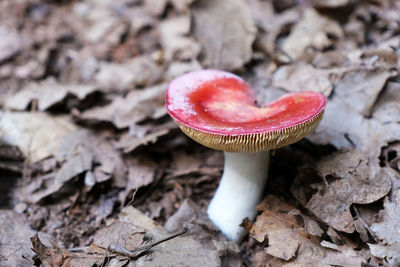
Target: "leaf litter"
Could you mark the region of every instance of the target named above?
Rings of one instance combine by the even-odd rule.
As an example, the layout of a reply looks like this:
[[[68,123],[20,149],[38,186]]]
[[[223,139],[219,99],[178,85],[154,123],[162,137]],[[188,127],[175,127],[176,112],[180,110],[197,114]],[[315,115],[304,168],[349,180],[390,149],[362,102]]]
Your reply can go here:
[[[399,175],[399,51],[398,14],[400,7],[396,1],[272,1],[250,0],[210,1],[177,0],[161,1],[60,1],[0,1],[0,37],[0,176],[5,182],[2,191],[8,194],[2,201],[0,261],[2,266],[60,265],[157,266],[167,263],[174,266],[332,266],[393,266],[399,263],[398,209]],[[223,163],[223,154],[203,148],[182,135],[165,113],[164,94],[168,81],[184,73],[204,68],[214,68],[235,71],[254,86],[260,104],[284,93],[311,90],[321,92],[329,98],[322,124],[306,140],[279,150],[272,158],[272,166],[264,201],[258,206],[260,214],[253,223],[244,224],[250,235],[238,246],[227,241],[207,218],[205,211],[218,183]],[[187,228],[187,233],[152,247],[138,258],[130,257],[139,249]],[[36,258],[29,248],[35,248]],[[40,230],[39,238],[33,235]]]

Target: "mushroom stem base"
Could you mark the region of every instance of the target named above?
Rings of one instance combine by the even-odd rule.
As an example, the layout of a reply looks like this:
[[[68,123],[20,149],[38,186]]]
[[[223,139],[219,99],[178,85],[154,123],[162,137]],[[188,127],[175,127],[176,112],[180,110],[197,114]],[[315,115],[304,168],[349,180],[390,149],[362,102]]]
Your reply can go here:
[[[246,217],[252,220],[255,218],[256,212],[255,207],[261,200],[268,173],[269,159],[269,151],[264,152],[249,153],[245,152],[235,153],[225,152],[225,158],[224,171],[218,188],[214,196],[209,205],[207,212],[210,219],[229,239],[236,242],[240,242],[245,235],[245,231],[240,225]]]

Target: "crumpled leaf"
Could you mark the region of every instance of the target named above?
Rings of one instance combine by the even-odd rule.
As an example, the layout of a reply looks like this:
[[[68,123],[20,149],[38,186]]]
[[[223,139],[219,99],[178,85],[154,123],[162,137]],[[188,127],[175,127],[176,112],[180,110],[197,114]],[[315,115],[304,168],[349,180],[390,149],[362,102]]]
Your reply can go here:
[[[256,33],[256,28],[252,19],[250,10],[245,1],[241,0],[204,0],[194,2],[191,7],[192,15],[192,33],[195,37],[202,45],[205,51],[205,56],[202,64],[206,66],[223,69],[229,71],[235,70],[241,68],[243,64],[249,61],[252,55],[252,50],[251,46],[255,39]]]
[[[300,12],[294,9],[290,9],[278,14],[275,13],[272,5],[273,5],[272,1],[247,0],[252,13],[253,18],[257,27],[262,30],[257,33],[257,37],[255,43],[257,49],[265,53],[273,55],[273,56],[277,54],[276,48],[276,44],[277,38],[280,33],[285,31],[285,26],[293,24],[297,22],[300,18]]]
[[[110,143],[88,131],[84,130],[79,130],[66,135],[60,143],[60,153],[56,155],[60,162],[68,161],[76,157],[82,157],[85,151],[89,155],[87,156],[93,158],[91,169],[94,174],[96,182],[103,182],[113,177],[113,185],[120,188],[126,187],[126,168],[118,151]]]
[[[337,8],[341,8],[345,7],[353,2],[355,2],[351,0],[313,0],[312,2],[315,8],[326,9],[333,8],[331,9]]]
[[[189,15],[183,15],[164,20],[160,25],[160,41],[165,53],[164,57],[167,60],[175,59],[184,60],[195,59],[200,52],[200,46],[195,41],[192,37],[188,36],[190,32],[190,19]]]
[[[10,145],[17,146],[24,155],[30,162],[39,164],[47,164],[43,160],[49,158],[55,158],[60,167],[54,170],[55,166],[42,175],[33,179],[21,189],[20,187],[19,193],[26,201],[35,203],[57,192],[70,183],[71,179],[86,172],[92,172],[94,176],[93,184],[103,182],[113,178],[113,184],[117,187],[125,187],[126,184],[125,167],[120,155],[111,145],[102,138],[91,133],[76,126],[66,117],[57,117],[38,112],[5,112],[0,114],[0,124],[1,142]]]
[[[32,259],[33,254],[30,249],[31,245],[28,237],[33,236],[36,232],[30,228],[29,222],[26,219],[24,215],[15,212],[10,210],[1,210],[0,217],[0,240],[1,244],[0,249],[0,266],[31,266],[34,264],[28,259]],[[43,233],[39,233],[41,237],[47,238],[51,237],[48,235]]]
[[[133,90],[125,97],[119,97],[113,100],[113,102],[103,107],[98,107],[88,110],[81,114],[81,118],[85,120],[106,121],[113,123],[116,127],[120,129],[132,126],[141,121],[148,118],[155,119],[161,118],[163,116],[167,114],[164,105],[165,91],[167,86],[166,84],[162,84],[156,86],[140,90]]]
[[[372,224],[370,227],[377,237],[381,240],[386,244],[391,245],[397,244],[399,247],[400,243],[400,234],[398,230],[400,229],[400,190],[396,190],[396,191],[392,193],[392,201],[390,201],[388,197],[385,198],[384,205],[384,209],[382,213],[382,217],[381,222]]]
[[[398,266],[400,263],[400,246],[397,244],[387,246],[375,244],[371,244],[367,243],[370,249],[373,256],[378,258],[383,259],[391,266]]]
[[[294,27],[290,34],[283,43],[282,48],[291,58],[295,60],[301,58],[307,48],[312,47],[321,50],[333,45],[335,42],[333,39],[339,40],[343,38],[343,33],[342,29],[338,23],[320,14],[312,8],[309,8],[304,11],[302,19]],[[336,38],[329,38],[328,34],[335,37]]]
[[[380,147],[387,145],[387,143],[398,139],[398,132],[400,128],[392,114],[392,111],[387,108],[397,106],[396,102],[390,101],[386,103],[379,99],[375,107],[365,103],[375,103],[377,95],[370,90],[371,95],[363,96],[356,100],[356,103],[350,103],[345,99],[352,94],[355,88],[370,88],[370,79],[375,80],[374,74],[375,70],[364,70],[363,68],[357,71],[366,79],[357,79],[359,84],[355,84],[344,86],[341,78],[336,82],[334,91],[328,102],[323,119],[317,128],[312,134],[308,136],[308,139],[317,144],[331,144],[337,148],[355,148],[363,152],[371,158],[378,158],[380,154]],[[397,91],[394,89],[381,91],[380,99],[387,99]],[[366,118],[360,114],[360,110],[365,110],[367,115],[370,111],[372,107],[373,112],[371,118]],[[364,93],[364,91],[354,92],[355,95]],[[379,114],[379,118],[375,118],[374,113]],[[361,101],[361,99],[369,99],[365,102]],[[381,90],[380,88],[374,92]],[[350,74],[350,76],[357,74]],[[380,81],[379,84],[383,85]]]
[[[192,2],[197,1],[195,0],[170,0],[170,2],[178,12],[184,12],[188,10],[189,6]]]
[[[119,196],[121,203],[125,202],[127,196],[133,191],[143,186],[146,186],[150,184],[157,178],[159,173],[157,168],[157,164],[153,161],[144,157],[139,158],[130,158],[126,160],[126,164],[128,169],[128,175],[126,185],[124,191],[121,192]]]
[[[365,158],[363,154],[355,149],[351,151],[337,152],[317,163],[317,169],[324,179],[324,183],[310,185],[319,191],[311,196],[311,198],[306,205],[316,216],[337,230],[349,233],[351,233],[355,231],[354,220],[350,212],[350,207],[352,203],[362,204],[366,204],[374,202],[388,194],[391,188],[391,183],[387,168],[382,168]],[[306,190],[307,186],[298,187],[299,183],[295,181],[292,187],[292,192],[296,197],[302,195],[301,191]]]
[[[65,117],[61,116],[58,117],[38,112],[32,112],[28,113],[24,112],[0,112],[0,142],[18,147],[25,157],[29,157],[30,161],[33,163],[40,161],[53,155],[58,151],[58,146],[62,139],[67,133],[75,131],[77,128],[72,122]]]
[[[210,248],[215,247],[222,261],[224,266],[242,266],[242,261],[239,255],[239,249],[237,245],[232,242],[228,242],[226,238],[216,227],[210,220],[205,212],[202,211],[198,204],[190,199],[185,199],[182,203],[177,212],[168,219],[164,226],[169,232],[174,232],[178,231],[185,226],[189,228],[189,233],[197,239],[204,246]]]
[[[37,255],[37,256],[45,265],[50,266],[60,266],[64,267],[73,266],[91,266],[102,263],[102,259],[95,255],[89,255],[83,258],[78,254],[73,253],[65,249],[58,246],[52,241],[52,247],[44,245],[41,240],[36,233],[35,235],[31,237],[32,249]]]
[[[188,234],[175,238],[163,243],[152,249],[152,253],[150,258],[141,257],[135,262],[139,266],[221,266],[221,260],[216,249],[211,247],[202,245],[196,237],[188,233]],[[152,240],[157,240],[168,234],[168,233],[163,227],[159,226],[153,221],[142,213],[132,207],[126,207],[120,217],[120,220],[126,222],[130,223],[138,227],[144,228],[147,232],[147,235],[152,236]]]
[[[20,91],[14,94],[7,98],[4,104],[5,108],[17,110],[25,110],[32,101],[36,99],[38,110],[43,111],[60,102],[63,101],[68,94],[71,94],[75,96],[80,100],[82,100],[87,96],[97,90],[97,87],[93,85],[82,85],[60,84],[51,79],[49,79],[42,82],[33,82],[29,84]]]
[[[270,195],[256,207],[259,210],[264,212],[257,217],[255,222],[250,230],[250,234],[259,242],[264,242],[264,239],[268,238],[268,246],[265,251],[269,254],[287,261],[295,257],[301,247],[300,251],[306,249],[313,247],[313,243],[307,239],[307,234],[304,228],[300,227],[298,224],[296,216],[299,212],[289,205],[281,201],[277,198],[271,195]],[[319,258],[323,256],[323,249],[316,249],[313,254],[315,257]],[[290,243],[286,241],[290,239]]]
[[[146,11],[150,14],[154,16],[160,16],[164,12],[169,0],[149,0],[144,2],[144,7]]]
[[[124,246],[127,250],[132,250],[140,246],[144,240],[145,233],[145,229],[136,226],[132,224],[125,222],[117,221],[97,231],[93,237],[93,241],[92,243],[96,245],[107,249],[110,244],[120,245]]]
[[[106,63],[104,62],[100,64],[99,69],[94,78],[98,85],[106,90],[113,89],[118,91],[122,91],[134,88],[136,86],[150,86],[157,82],[162,73],[161,67],[157,65],[151,57],[147,56],[141,56],[132,59],[121,64],[115,63]]]
[[[273,80],[273,85],[277,87],[281,87],[285,89],[290,92],[313,91],[319,92],[323,94],[327,97],[332,93],[333,85],[330,76],[333,71],[331,70],[318,69],[309,64],[300,62],[296,64],[286,65],[281,67],[274,73]]]
[[[172,79],[189,72],[194,71],[200,70],[203,68],[202,67],[198,61],[194,59],[189,62],[175,61],[170,63],[167,70],[166,69],[165,78],[167,80],[172,80]]]
[[[36,203],[47,197],[65,192],[76,191],[76,189],[70,187],[75,178],[79,175],[86,173],[85,182],[87,186],[92,187],[94,184],[104,182],[111,179],[114,186],[121,188],[126,187],[126,168],[119,154],[109,143],[85,130],[79,130],[64,135],[58,145],[58,149],[53,152],[53,155],[62,166],[52,173],[41,175],[33,179],[17,192],[26,202]],[[89,177],[92,180],[88,181]]]
[[[350,106],[361,114],[366,117],[370,117],[372,113],[374,105],[380,93],[383,89],[389,77],[393,76],[394,73],[386,69],[360,69],[352,71],[346,72],[340,80],[340,81],[335,84],[335,92],[344,102],[346,104]]]
[[[300,212],[293,207],[274,196],[268,195],[256,208],[263,212],[257,218],[250,230],[250,235],[255,238],[258,242],[264,242],[264,239],[268,238],[268,246],[265,250],[265,252],[278,258],[270,263],[285,266],[299,266],[310,265],[323,266],[333,264],[343,266],[361,266],[362,259],[354,250],[349,247],[344,247],[339,250],[334,252],[320,246],[318,238],[308,235],[305,228],[301,226],[301,222],[298,218]]]
[[[176,122],[169,121],[163,124],[155,126],[151,124],[141,125],[136,125],[131,127],[128,133],[122,135],[119,141],[117,142],[116,147],[122,149],[124,153],[129,153],[133,151],[140,146],[147,145],[151,143],[154,144],[159,138],[168,134],[172,130],[177,128]]]
[[[8,27],[4,26],[0,26],[0,40],[2,40],[0,43],[0,63],[10,58],[19,52],[23,47],[23,40],[20,35],[18,35],[15,31],[11,31]]]
[[[400,83],[396,82],[388,82],[386,88],[381,96],[377,100],[373,110],[373,117],[378,120],[383,124],[381,125],[390,124],[397,124],[400,117]]]

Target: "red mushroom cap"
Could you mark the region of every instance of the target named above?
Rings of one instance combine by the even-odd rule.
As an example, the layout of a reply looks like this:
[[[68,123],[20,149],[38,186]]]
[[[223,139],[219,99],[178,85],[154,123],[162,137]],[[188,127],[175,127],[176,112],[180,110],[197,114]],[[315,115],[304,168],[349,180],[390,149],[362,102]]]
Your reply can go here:
[[[310,91],[287,94],[263,107],[256,107],[254,93],[244,80],[237,76],[227,72],[215,70],[200,70],[183,75],[173,80],[169,85],[166,95],[166,107],[168,112],[176,121],[182,130],[190,137],[201,144],[215,149],[233,152],[245,151],[254,152],[273,149],[296,142],[313,131],[321,119],[326,105],[326,99],[322,94]]]

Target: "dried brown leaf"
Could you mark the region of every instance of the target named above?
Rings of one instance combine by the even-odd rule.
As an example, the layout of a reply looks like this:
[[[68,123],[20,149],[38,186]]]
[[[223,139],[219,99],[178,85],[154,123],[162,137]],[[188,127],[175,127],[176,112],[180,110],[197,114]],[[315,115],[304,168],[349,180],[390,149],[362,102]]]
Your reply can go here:
[[[7,98],[4,104],[6,108],[10,109],[19,110],[25,110],[32,101],[37,101],[38,110],[42,111],[46,110],[54,105],[59,103],[65,99],[68,94],[72,94],[80,100],[82,100],[87,96],[97,90],[97,87],[93,85],[80,85],[62,84],[58,83],[51,79],[49,79],[39,83],[35,82],[30,83],[20,91],[18,93],[14,94]]]
[[[252,55],[252,50],[251,46],[255,39],[256,33],[256,28],[253,21],[250,10],[246,2],[242,0],[204,0],[194,2],[191,7],[192,15],[192,33],[195,37],[202,45],[205,51],[205,57],[202,64],[206,66],[224,69],[230,71],[241,68],[243,64],[249,61]]]
[[[308,235],[305,228],[301,224],[301,220],[296,216],[300,213],[296,209],[275,197],[270,195],[260,204],[256,207],[263,212],[258,216],[249,233],[258,241],[261,242],[268,238],[268,246],[265,250],[265,252],[278,258],[269,263],[285,266],[328,266],[332,264],[343,266],[361,266],[362,258],[355,253],[350,247],[344,247],[337,251],[332,251],[321,246],[318,239]]]
[[[164,50],[166,60],[178,59],[179,60],[186,60],[195,59],[200,52],[200,48],[199,44],[195,42],[193,38],[189,36],[190,30],[190,19],[189,15],[182,15],[180,16],[174,17],[163,21],[159,26],[160,36],[160,42]]]
[[[52,157],[56,159],[57,163],[61,165],[59,169],[51,169],[52,173],[39,174],[22,188],[18,188],[17,192],[22,198],[29,202],[36,203],[48,196],[52,195],[58,192],[62,193],[77,176],[89,171],[93,171],[95,180],[94,183],[99,183],[113,178],[113,184],[117,187],[124,187],[126,183],[125,167],[119,154],[111,145],[102,138],[95,135],[85,130],[81,130],[70,122],[66,117],[54,117],[41,113],[4,113],[0,125],[0,129],[4,132],[2,136],[2,142],[18,146],[19,148],[30,161],[40,164],[43,159]],[[42,164],[46,164],[45,160]]]
[[[262,30],[257,33],[256,45],[257,49],[265,53],[273,55],[277,54],[276,48],[276,44],[278,35],[285,31],[285,27],[288,25],[295,24],[300,18],[300,12],[295,9],[290,9],[278,14],[275,13],[272,5],[273,5],[272,1],[247,0],[255,23],[258,28]]]
[[[92,165],[95,177],[97,183],[103,182],[112,178],[114,186],[121,188],[125,187],[126,183],[126,169],[119,152],[108,142],[103,138],[85,130],[81,130],[72,132],[65,136],[59,145],[59,153],[57,157],[59,161],[70,160],[70,158],[84,156],[79,151],[85,152],[92,155],[93,159]]]
[[[9,28],[2,25],[0,28],[0,38],[3,42],[0,42],[0,63],[10,58],[22,50],[24,42],[23,38],[15,31]]]
[[[162,74],[162,68],[154,62],[154,60],[149,56],[139,56],[121,64],[115,63],[100,63],[99,70],[95,75],[94,79],[100,87],[106,90],[111,90],[124,91],[139,86],[145,87],[146,86],[151,86],[159,80]]]
[[[139,266],[220,266],[221,262],[218,252],[214,248],[203,246],[194,235],[187,234],[186,235],[175,238],[167,242],[163,243],[152,249],[152,253],[150,258],[140,258],[135,262]],[[139,227],[143,227],[148,231],[147,235],[152,236],[152,240],[157,240],[169,234],[165,229],[160,226],[158,226],[149,218],[139,211],[131,207],[127,207],[121,215],[121,220],[128,222]]]
[[[311,197],[307,204],[307,208],[311,210],[315,215],[337,230],[351,233],[355,231],[354,220],[350,212],[350,205],[354,203],[361,204],[366,204],[371,203],[383,197],[388,194],[391,188],[391,182],[384,168],[375,165],[368,161],[363,154],[355,150],[346,152],[338,152],[324,159],[318,163],[317,168],[326,182],[312,185],[319,191]],[[303,190],[299,188],[293,188],[293,190]]]
[[[32,259],[31,245],[28,237],[35,235],[35,231],[31,229],[29,223],[26,219],[24,215],[15,212],[10,210],[1,210],[0,219],[0,237],[1,242],[0,251],[0,266],[32,266],[33,262],[29,261]],[[40,232],[40,236],[45,238],[49,238],[49,235],[41,233]]]
[[[130,193],[139,188],[151,184],[157,177],[159,172],[158,165],[154,161],[149,159],[145,157],[141,157],[139,158],[129,158],[125,160],[128,170],[128,176],[126,184],[124,191],[121,192],[119,196],[121,203],[125,203],[127,197]]]
[[[17,146],[26,158],[27,156],[32,163],[37,162],[54,155],[58,152],[58,145],[67,133],[75,131],[77,128],[67,117],[59,116],[51,116],[44,113],[36,112],[31,113],[23,112],[19,113],[15,112],[0,112],[0,133],[1,143]]]
[[[400,245],[400,235],[399,231],[400,227],[400,190],[396,190],[396,191],[392,193],[392,201],[389,200],[389,198],[385,198],[384,204],[384,208],[381,222],[372,224],[370,228],[374,232],[376,236],[386,244],[391,245],[395,244]]]
[[[325,112],[324,117],[319,126],[308,138],[313,142],[321,144],[331,144],[338,148],[355,148],[366,154],[369,159],[377,159],[381,153],[380,148],[389,142],[397,140],[398,134],[400,127],[398,123],[391,122],[391,120],[398,121],[390,114],[397,111],[391,111],[398,105],[392,100],[397,89],[386,90],[382,90],[384,84],[388,77],[394,74],[389,70],[369,69],[361,68],[358,70],[350,70],[350,74],[346,74],[336,82],[334,91],[328,102]],[[365,118],[362,113],[367,114],[373,111],[371,118]],[[379,114],[379,119],[374,117],[374,113]],[[379,95],[378,105],[374,105]]]
[[[167,135],[173,129],[177,128],[176,122],[169,121],[168,122],[160,125],[155,126],[151,124],[143,125],[135,125],[131,127],[128,133],[123,134],[118,142],[117,141],[116,147],[123,150],[124,153],[129,153],[133,151],[137,148],[144,145],[153,144],[161,137]]]
[[[313,91],[319,92],[323,94],[327,97],[332,93],[333,85],[329,75],[337,71],[330,70],[318,69],[306,63],[299,62],[299,63],[280,67],[274,74],[273,79],[273,86],[280,87],[284,88],[290,92]]]
[[[102,247],[106,249],[112,244],[116,245],[120,245],[124,247],[129,250],[132,250],[138,247],[142,244],[146,231],[142,228],[136,226],[129,223],[117,221],[110,225],[103,228],[96,232],[93,238],[93,242],[92,242],[95,246]]]
[[[271,255],[285,260],[289,260],[295,257],[300,246],[312,246],[313,243],[308,240],[306,230],[300,226],[297,217],[290,211],[295,211],[298,215],[298,211],[284,202],[273,196],[268,196],[262,203],[257,206],[257,209],[263,211],[263,213],[257,217],[255,222],[250,230],[250,234],[259,242],[263,242],[267,237],[269,245],[265,252]],[[322,250],[316,250],[315,255],[323,254]],[[290,239],[290,243],[286,241]]]
[[[335,44],[333,39],[340,40],[343,38],[343,33],[342,29],[338,23],[320,14],[312,8],[309,8],[304,11],[302,19],[297,23],[288,37],[284,42],[282,46],[283,51],[287,53],[292,59],[297,59],[301,58],[308,47],[312,47],[321,50]],[[334,36],[336,38],[329,38],[328,35]]]
[[[156,119],[160,118],[166,114],[164,103],[166,84],[163,84],[140,90],[133,90],[125,97],[119,97],[113,100],[113,102],[106,106],[94,108],[86,111],[80,117],[85,120],[105,121],[113,123],[119,129],[135,125],[137,123],[145,119]]]
[[[58,247],[53,241],[49,241],[52,243],[52,247],[44,245],[36,233],[31,239],[33,249],[39,258],[45,265],[50,266],[60,266],[64,267],[75,266],[92,266],[96,264],[101,264],[103,257],[99,257],[96,255],[87,255],[83,256],[79,254],[70,252],[66,249]]]
[[[361,114],[366,117],[370,117],[372,113],[374,105],[380,93],[383,89],[389,77],[393,76],[394,73],[386,69],[360,69],[357,70],[346,72],[340,80],[335,85],[335,92],[340,99],[347,105],[350,106]]]
[[[399,122],[400,114],[400,83],[396,82],[388,82],[386,88],[383,93],[378,99],[374,107],[373,114],[373,118],[375,118],[383,124],[396,124]]]
[[[170,0],[148,0],[144,2],[144,7],[146,11],[150,14],[154,16],[159,16],[163,14],[167,5],[169,1]]]
[[[387,246],[376,244],[371,244],[367,243],[370,249],[373,256],[378,258],[383,259],[387,262],[384,262],[389,266],[398,266],[400,263],[400,246],[397,244]]]

